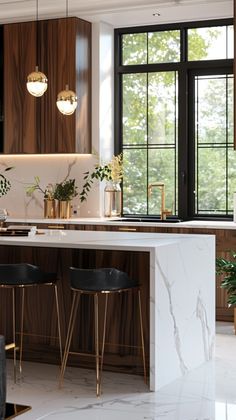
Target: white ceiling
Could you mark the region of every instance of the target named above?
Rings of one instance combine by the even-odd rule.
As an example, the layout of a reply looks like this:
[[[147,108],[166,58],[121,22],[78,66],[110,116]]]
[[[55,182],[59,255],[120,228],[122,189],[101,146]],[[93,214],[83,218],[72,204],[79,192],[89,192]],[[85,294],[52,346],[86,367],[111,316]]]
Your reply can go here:
[[[233,17],[233,0],[132,0],[68,0],[69,12],[69,16],[76,16],[92,22],[103,21],[117,27],[174,22],[190,20],[196,20]],[[15,22],[33,20],[36,18],[36,0],[0,0],[0,23]],[[64,17],[66,13],[66,0],[38,0],[39,10],[39,19]],[[153,16],[154,13],[159,13],[161,16]]]

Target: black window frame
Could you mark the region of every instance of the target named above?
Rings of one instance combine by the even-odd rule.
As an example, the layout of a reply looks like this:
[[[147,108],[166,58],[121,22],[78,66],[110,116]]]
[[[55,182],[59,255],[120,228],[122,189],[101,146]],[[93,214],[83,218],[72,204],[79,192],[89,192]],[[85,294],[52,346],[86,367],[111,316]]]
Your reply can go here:
[[[213,69],[217,72],[218,69],[225,69],[227,73],[233,73],[233,59],[208,60],[196,61],[187,61],[188,50],[187,43],[187,30],[194,28],[222,26],[229,25],[233,25],[233,19],[215,19],[192,22],[186,22],[170,24],[165,24],[150,26],[134,27],[115,29],[114,33],[115,53],[114,61],[115,67],[114,90],[115,94],[114,109],[115,110],[114,117],[115,131],[114,136],[115,142],[114,147],[117,154],[122,152],[122,119],[119,117],[122,116],[122,74],[129,73],[143,73],[159,71],[171,71],[176,70],[180,73],[178,77],[179,83],[179,107],[180,111],[178,125],[178,152],[179,156],[178,163],[178,218],[185,220],[232,220],[233,216],[207,215],[194,215],[194,198],[193,194],[194,184],[194,178],[192,172],[194,161],[194,144],[193,139],[189,142],[192,126],[193,106],[188,94],[190,77],[194,71],[199,72]],[[146,32],[174,30],[175,29],[180,29],[180,62],[154,64],[124,65],[121,64],[122,56],[122,35]]]

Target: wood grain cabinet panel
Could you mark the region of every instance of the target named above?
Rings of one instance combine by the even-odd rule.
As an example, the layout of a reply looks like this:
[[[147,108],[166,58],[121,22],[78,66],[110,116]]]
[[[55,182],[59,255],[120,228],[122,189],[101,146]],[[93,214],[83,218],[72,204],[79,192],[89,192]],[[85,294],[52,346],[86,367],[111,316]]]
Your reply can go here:
[[[16,153],[34,153],[39,151],[39,145],[37,144],[36,129],[36,103],[35,98],[28,94],[26,87],[26,79],[28,74],[34,70],[36,61],[36,52],[35,47],[36,37],[35,24],[31,22],[18,24],[9,24],[4,26],[4,152],[13,154]]]
[[[4,153],[91,153],[91,24],[78,18],[69,18],[67,19],[57,19],[35,22],[4,25]],[[34,70],[36,64],[40,65],[39,69],[48,76],[48,89],[42,97],[36,99],[30,95],[26,88],[26,79],[28,74]],[[78,98],[78,106],[74,114],[70,116],[61,115],[56,106],[56,99],[59,92],[64,89],[67,83],[70,89],[76,91]]]

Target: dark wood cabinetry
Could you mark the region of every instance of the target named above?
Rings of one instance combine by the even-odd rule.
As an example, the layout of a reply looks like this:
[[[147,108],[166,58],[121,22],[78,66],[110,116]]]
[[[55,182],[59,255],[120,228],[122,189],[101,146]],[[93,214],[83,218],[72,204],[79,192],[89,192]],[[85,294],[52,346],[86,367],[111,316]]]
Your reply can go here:
[[[16,154],[23,153],[91,153],[91,147],[91,24],[78,18],[67,18],[33,22],[10,24],[4,25],[3,31],[4,51],[4,153]],[[43,97],[36,98],[30,95],[26,88],[26,79],[28,74],[34,71],[36,65],[48,76],[48,88]],[[61,115],[56,106],[57,93],[65,89],[65,84],[69,84],[69,88],[76,91],[78,98],[78,106],[74,114],[70,116]]]

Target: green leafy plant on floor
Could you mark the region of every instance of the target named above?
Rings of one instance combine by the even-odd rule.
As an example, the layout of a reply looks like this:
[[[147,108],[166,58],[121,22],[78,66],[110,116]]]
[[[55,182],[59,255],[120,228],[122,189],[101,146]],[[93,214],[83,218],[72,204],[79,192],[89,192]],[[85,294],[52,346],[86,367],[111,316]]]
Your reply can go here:
[[[227,301],[229,305],[229,306],[234,305],[236,305],[236,253],[235,253],[231,251],[232,259],[233,260],[227,260],[221,257],[217,258],[216,261],[216,274],[219,275],[224,275],[223,279],[221,283],[221,287],[227,290],[228,299]]]
[[[7,194],[11,188],[11,183],[9,179],[4,175],[4,173],[9,171],[13,169],[13,167],[8,167],[4,169],[3,173],[0,173],[0,197],[1,197]]]
[[[123,175],[123,159],[122,153],[112,157],[111,161],[106,164],[102,165],[96,165],[94,171],[91,173],[88,171],[84,173],[84,180],[85,182],[82,188],[82,192],[80,194],[80,201],[82,202],[86,200],[90,191],[95,180],[103,181],[104,180],[116,182],[121,182]]]

